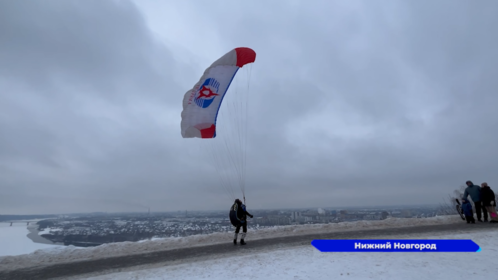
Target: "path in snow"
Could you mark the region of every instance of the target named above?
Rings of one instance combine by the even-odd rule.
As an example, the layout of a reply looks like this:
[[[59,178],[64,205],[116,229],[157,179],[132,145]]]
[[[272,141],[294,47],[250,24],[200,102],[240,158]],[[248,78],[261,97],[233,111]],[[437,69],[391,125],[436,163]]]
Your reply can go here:
[[[309,279],[315,280],[344,279],[348,280],[371,279],[396,280],[445,279],[457,280],[478,279],[496,279],[497,268],[496,257],[498,250],[498,230],[484,230],[461,234],[421,234],[403,235],[402,238],[423,239],[473,239],[483,250],[477,253],[403,252],[390,253],[378,252],[321,253],[312,246],[303,246],[281,249],[268,252],[258,252],[201,261],[192,264],[188,263],[161,267],[151,266],[129,271],[91,277],[76,277],[71,279],[102,280],[149,280],[172,279],[179,280],[220,279],[251,279],[255,280],[266,279]],[[399,236],[390,236],[391,240]]]
[[[456,223],[428,226],[420,226],[376,229],[372,230],[365,229],[361,230],[326,232],[304,235],[298,235],[265,239],[253,240],[245,247],[231,245],[229,238],[226,243],[169,250],[101,259],[96,256],[94,258],[71,263],[50,265],[50,266],[27,269],[9,270],[0,273],[0,279],[48,279],[58,277],[65,277],[87,273],[116,272],[142,265],[158,264],[162,266],[222,257],[235,254],[240,255],[249,254],[293,246],[300,246],[304,245],[311,246],[310,242],[314,239],[349,239],[353,238],[366,239],[378,238],[384,236],[398,236],[410,234],[426,234],[457,233],[479,231],[487,229],[498,229],[498,224],[481,224],[469,225],[461,221]]]

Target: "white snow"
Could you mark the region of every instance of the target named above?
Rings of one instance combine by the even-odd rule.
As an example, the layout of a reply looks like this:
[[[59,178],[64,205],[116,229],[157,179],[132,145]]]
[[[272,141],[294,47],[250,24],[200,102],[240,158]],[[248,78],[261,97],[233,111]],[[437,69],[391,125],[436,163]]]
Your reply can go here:
[[[60,228],[52,228],[48,227],[44,229],[43,230],[38,232],[38,235],[41,235],[53,233],[58,231],[62,231],[64,229]]]
[[[113,222],[118,226],[123,226],[127,224],[128,223],[127,221],[117,220]]]
[[[434,279],[496,279],[497,268],[498,238],[498,231],[482,230],[484,231],[462,234],[421,236],[421,235],[404,236],[401,238],[438,239],[471,239],[482,248],[481,252],[473,253],[403,252],[389,253],[380,252],[332,253],[321,253],[311,245],[260,253],[253,253],[182,264],[161,267],[157,265],[137,270],[90,277],[81,277],[76,279],[99,280],[109,280],[113,279],[128,280],[136,279],[147,280],[172,279],[188,279],[192,280],[203,279],[307,279],[319,280],[324,279],[346,279],[350,280],[365,279],[382,279],[386,280],[403,279],[407,280]],[[396,239],[391,236],[385,238]]]
[[[29,254],[18,256],[10,256],[0,257],[0,270],[8,270],[62,263],[91,259],[138,254],[148,252],[188,247],[201,246],[213,244],[230,242],[233,237],[233,232],[226,233],[217,233],[206,235],[200,235],[178,238],[173,237],[160,239],[150,240],[143,242],[125,242],[105,244],[97,247],[84,248],[80,248],[72,246],[51,246],[47,249],[38,250]],[[286,236],[321,233],[339,231],[385,228],[417,226],[420,225],[432,225],[453,223],[462,221],[458,215],[445,216],[426,218],[389,218],[385,220],[369,221],[361,221],[327,224],[282,226],[248,231],[247,241],[258,239]]]
[[[0,223],[0,260],[5,256],[12,256],[23,255],[31,253],[41,249],[49,249],[53,248],[58,245],[43,244],[37,243],[30,240],[27,236],[29,232],[27,224],[25,222],[17,221],[10,226],[10,222],[6,223]],[[34,224],[29,226],[35,226]]]
[[[43,229],[44,230],[38,232],[39,235],[48,234],[50,234],[50,228],[47,228]]]

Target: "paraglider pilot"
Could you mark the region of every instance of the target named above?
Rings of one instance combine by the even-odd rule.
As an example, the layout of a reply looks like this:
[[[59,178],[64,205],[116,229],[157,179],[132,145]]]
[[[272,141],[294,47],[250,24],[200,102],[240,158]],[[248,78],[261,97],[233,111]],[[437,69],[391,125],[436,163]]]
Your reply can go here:
[[[241,236],[240,245],[245,245],[246,244],[244,240],[245,237],[247,233],[247,216],[253,218],[253,215],[252,215],[246,211],[246,208],[244,204],[238,199],[236,199],[230,210],[230,220],[232,224],[232,225],[236,227],[235,232],[233,243],[237,245],[237,238],[241,227],[243,228],[243,232]]]

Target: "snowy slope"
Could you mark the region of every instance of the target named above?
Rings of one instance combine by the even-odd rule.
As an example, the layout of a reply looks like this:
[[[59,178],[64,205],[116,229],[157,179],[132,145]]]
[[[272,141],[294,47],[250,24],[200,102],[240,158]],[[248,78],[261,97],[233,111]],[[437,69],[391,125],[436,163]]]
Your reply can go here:
[[[42,266],[83,260],[94,259],[117,256],[121,256],[172,249],[230,242],[233,237],[233,233],[215,233],[215,234],[191,236],[180,238],[169,238],[159,239],[135,243],[136,242],[126,242],[106,244],[97,247],[85,248],[80,248],[72,246],[64,247],[60,246],[49,249],[38,250],[30,254],[15,256],[0,257],[0,270],[10,270],[38,266]],[[373,229],[427,225],[446,224],[450,223],[461,222],[460,216],[456,215],[427,218],[390,218],[385,220],[373,221],[361,221],[330,224],[283,226],[252,231],[248,233],[247,240],[251,240],[285,236],[321,233],[352,230]]]
[[[432,279],[496,279],[498,271],[497,265],[498,247],[498,230],[485,230],[466,234],[442,235],[421,235],[405,236],[401,238],[440,239],[471,239],[481,247],[483,251],[476,253],[438,253],[434,252],[394,253],[375,252],[337,253],[321,253],[310,245],[288,249],[282,249],[269,252],[248,254],[198,262],[191,264],[184,264],[161,267],[146,267],[140,270],[90,277],[71,278],[71,279],[108,280],[114,279],[127,280],[137,279],[146,280],[173,279],[182,280],[215,279],[312,279],[316,280],[327,279],[342,279],[353,280],[362,279],[409,280]],[[390,235],[389,239],[397,238]]]

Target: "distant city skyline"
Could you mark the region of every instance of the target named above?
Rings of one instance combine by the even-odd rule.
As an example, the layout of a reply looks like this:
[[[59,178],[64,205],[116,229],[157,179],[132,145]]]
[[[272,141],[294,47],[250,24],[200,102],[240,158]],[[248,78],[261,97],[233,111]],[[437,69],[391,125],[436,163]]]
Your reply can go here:
[[[229,209],[201,210],[195,210],[183,209],[185,210],[163,211],[155,211],[151,210],[137,211],[125,211],[105,212],[99,211],[77,212],[55,213],[31,214],[12,214],[6,215],[0,213],[0,218],[4,216],[35,216],[37,215],[42,216],[55,215],[53,216],[64,215],[78,215],[101,214],[135,214],[139,215],[160,214],[166,214],[205,213],[211,213],[226,212],[228,216]],[[252,211],[297,211],[316,210],[320,209],[329,210],[345,210],[352,209],[350,210],[363,209],[401,209],[423,207],[440,207],[442,203],[440,204],[422,204],[392,205],[362,206],[336,207],[331,206],[327,207],[313,207],[277,208],[258,209],[256,208],[250,210]]]

